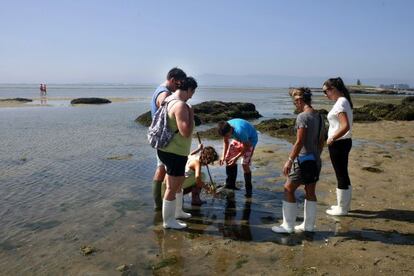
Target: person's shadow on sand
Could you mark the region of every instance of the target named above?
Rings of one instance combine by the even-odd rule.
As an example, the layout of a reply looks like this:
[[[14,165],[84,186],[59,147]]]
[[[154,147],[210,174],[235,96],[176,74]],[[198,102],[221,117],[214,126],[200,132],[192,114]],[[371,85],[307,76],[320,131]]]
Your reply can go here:
[[[412,223],[414,223],[414,211],[406,210],[390,209],[387,209],[383,210],[376,211],[358,210],[352,210],[348,215],[348,217],[358,218],[373,219],[381,219],[394,220],[407,222]]]

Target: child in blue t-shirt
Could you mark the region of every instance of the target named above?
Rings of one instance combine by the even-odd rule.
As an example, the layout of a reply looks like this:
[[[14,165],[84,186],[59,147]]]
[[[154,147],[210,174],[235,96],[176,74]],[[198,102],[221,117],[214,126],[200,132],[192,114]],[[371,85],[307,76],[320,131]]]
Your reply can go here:
[[[226,172],[227,176],[226,181],[225,188],[236,190],[238,189],[235,185],[237,177],[237,161],[241,156],[244,175],[246,192],[245,196],[250,198],[252,195],[252,187],[250,166],[255,147],[258,141],[258,137],[256,129],[247,121],[242,119],[231,119],[233,120],[219,122],[218,127],[218,134],[223,137],[223,153],[220,161],[220,165],[226,164]],[[231,143],[228,141],[232,139]]]

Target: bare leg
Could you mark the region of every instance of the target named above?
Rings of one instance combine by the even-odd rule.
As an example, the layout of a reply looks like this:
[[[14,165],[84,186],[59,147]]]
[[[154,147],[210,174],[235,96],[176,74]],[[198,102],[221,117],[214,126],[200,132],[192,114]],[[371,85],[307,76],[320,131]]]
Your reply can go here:
[[[157,168],[153,178],[153,183],[152,188],[154,203],[154,209],[157,210],[161,210],[162,208],[162,192],[161,194],[162,188],[162,184],[164,180],[166,172],[164,164],[157,167]]]
[[[175,194],[181,190],[181,187],[185,179],[185,177],[184,176],[174,177],[176,176],[171,176],[167,174],[166,177],[166,182],[167,186],[166,191],[164,197],[165,200],[172,201],[176,199]]]
[[[159,166],[158,166],[155,172],[153,179],[155,181],[161,181],[161,183],[164,179],[166,174],[165,166],[163,165]]]
[[[317,201],[317,199],[315,191],[316,187],[316,183],[312,183],[314,184],[309,184],[305,185],[305,196],[306,200],[311,201]]]
[[[285,183],[284,188],[284,200],[288,202],[294,203],[296,202],[295,193],[296,189],[301,185],[299,184],[295,184],[291,183],[289,180]]]

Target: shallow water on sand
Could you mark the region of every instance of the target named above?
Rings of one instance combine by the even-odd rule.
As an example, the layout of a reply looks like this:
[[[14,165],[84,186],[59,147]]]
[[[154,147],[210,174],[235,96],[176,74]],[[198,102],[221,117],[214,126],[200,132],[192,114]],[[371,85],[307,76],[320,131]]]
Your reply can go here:
[[[103,91],[100,96],[133,98],[133,101],[114,103],[109,105],[73,107],[60,98],[72,98],[82,96],[96,96],[96,89],[76,90],[72,93],[59,90],[53,95],[54,89],[49,88],[48,104],[52,106],[0,109],[1,146],[0,157],[0,220],[0,266],[3,271],[14,274],[75,271],[113,271],[112,257],[104,256],[113,250],[126,262],[125,256],[114,248],[122,247],[126,251],[136,249],[129,244],[139,242],[144,252],[134,253],[135,256],[151,254],[146,251],[156,246],[153,229],[161,229],[161,219],[152,210],[151,182],[155,161],[155,154],[146,141],[146,129],[133,121],[136,117],[147,110],[152,90],[117,90],[113,88]],[[269,232],[261,226],[251,230],[239,222],[242,216],[245,220],[248,213],[261,214],[253,217],[255,222],[262,216],[267,217],[272,216],[279,201],[275,201],[276,195],[263,193],[259,205],[259,193],[252,203],[246,203],[241,190],[231,200],[207,197],[208,205],[194,209],[195,217],[189,223],[192,231],[224,237],[233,236],[243,240],[259,240],[264,238],[263,232]],[[233,89],[227,93],[217,89],[200,89],[198,96],[193,98],[192,103],[213,99],[232,101],[249,101],[261,105],[260,112],[269,117],[277,114],[289,113],[284,104],[276,112],[272,106],[281,97],[268,97],[277,93],[271,90],[237,91]],[[90,244],[98,248],[98,252],[102,257],[99,261],[85,264],[86,257],[81,256],[79,249],[82,244]],[[13,97],[37,97],[35,88],[29,91],[25,88],[14,88]],[[211,167],[215,182],[224,182],[224,168]],[[221,143],[206,140],[206,144],[214,144],[219,151]],[[267,137],[263,144],[278,140]],[[13,96],[3,91],[1,98]],[[188,196],[183,206],[190,208]],[[105,262],[111,263],[110,268],[106,268]],[[208,226],[200,226],[200,220]],[[55,105],[52,94],[57,100]],[[130,233],[131,228],[136,232]]]
[[[0,199],[0,267],[4,274],[113,274],[117,266],[124,263],[133,263],[139,272],[150,272],[152,267],[147,264],[160,254],[189,246],[192,238],[201,236],[260,242],[267,241],[289,244],[299,244],[302,238],[287,239],[273,234],[269,227],[281,217],[281,194],[267,190],[255,190],[253,200],[245,200],[243,190],[214,197],[206,196],[207,203],[200,208],[190,206],[190,197],[185,197],[184,207],[194,215],[188,222],[189,228],[184,231],[163,231],[160,214],[152,211],[151,181],[155,163],[155,154],[146,141],[146,128],[135,123],[133,119],[147,110],[153,87],[127,88],[111,87],[98,93],[99,88],[55,89],[49,86],[49,103],[54,101],[52,96],[59,98],[69,98],[89,96],[132,98],[131,101],[98,106],[73,107],[66,103],[43,107],[11,108],[0,109]],[[292,116],[292,105],[286,90],[217,88],[200,88],[191,103],[211,100],[253,102],[264,118]],[[36,87],[14,88],[13,93],[0,89],[0,97],[37,97]],[[254,185],[266,186],[264,179],[278,175],[280,171],[272,169],[266,174],[254,177]],[[287,142],[261,135],[258,147],[268,144],[276,144],[287,148]],[[215,183],[224,183],[224,169],[214,165],[211,169]],[[94,246],[97,251],[92,256],[82,256],[79,249],[84,244]],[[222,143],[215,141],[204,141],[208,145],[214,145],[220,153]],[[238,178],[242,182],[242,172]]]

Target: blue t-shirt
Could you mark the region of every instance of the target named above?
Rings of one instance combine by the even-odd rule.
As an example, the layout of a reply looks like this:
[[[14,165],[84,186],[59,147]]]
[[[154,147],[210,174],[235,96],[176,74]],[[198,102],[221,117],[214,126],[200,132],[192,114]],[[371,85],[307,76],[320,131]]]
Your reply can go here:
[[[152,97],[151,104],[151,114],[153,118],[155,114],[158,109],[157,105],[156,104],[157,97],[163,92],[170,92],[166,86],[164,85],[160,85],[155,91]]]
[[[228,123],[232,126],[234,131],[233,130],[232,138],[240,142],[247,143],[245,142],[249,142],[251,143],[253,147],[255,147],[258,141],[258,137],[256,129],[247,121],[242,119],[233,119],[228,121]]]

